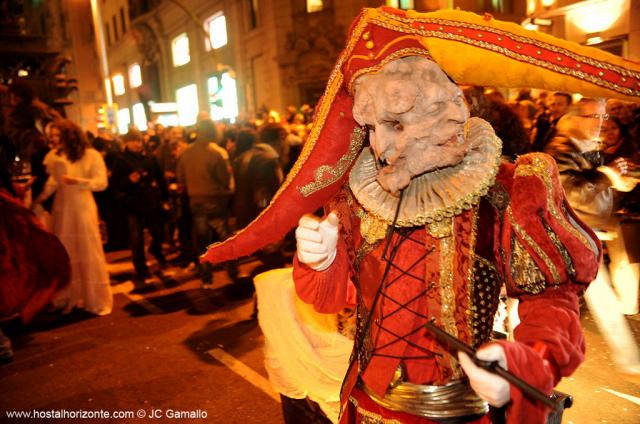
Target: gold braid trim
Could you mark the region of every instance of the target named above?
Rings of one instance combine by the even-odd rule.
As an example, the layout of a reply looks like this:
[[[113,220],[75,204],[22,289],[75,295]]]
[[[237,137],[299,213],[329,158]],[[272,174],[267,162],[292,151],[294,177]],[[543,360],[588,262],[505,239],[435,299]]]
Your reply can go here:
[[[347,45],[337,61],[328,80],[327,87],[323,95],[322,100],[318,107],[318,112],[308,138],[301,152],[299,157],[288,174],[285,180],[271,200],[271,204],[275,203],[279,197],[283,194],[295,179],[300,171],[306,163],[317,143],[319,135],[329,114],[335,98],[342,85],[344,78],[341,68],[352,52],[363,31],[368,23],[367,14],[371,14],[365,10],[353,31],[354,36],[350,38]],[[251,228],[251,223],[243,229],[237,232],[222,242],[218,242],[208,246],[210,248],[220,244],[226,244],[237,238],[249,228]],[[257,222],[270,210],[270,206],[264,209],[261,212],[252,222]]]
[[[477,206],[472,212],[472,228],[469,243],[469,267],[467,275],[467,304],[466,311],[467,325],[471,339],[474,339],[474,318],[472,309],[473,307],[473,297],[475,284],[475,278],[474,274],[475,270],[475,260],[476,256],[475,252],[477,236],[477,227],[479,211]]]
[[[552,284],[560,284],[560,277],[557,269],[551,260],[548,256],[540,247],[524,230],[517,222],[514,217],[512,211],[511,206],[507,206],[507,213],[511,223],[512,228],[515,230],[516,234],[528,244],[542,260],[550,271],[553,279]],[[514,254],[512,251],[512,256]]]
[[[347,153],[340,158],[335,166],[323,165],[318,167],[314,173],[315,177],[314,181],[299,188],[299,190],[304,197],[306,197],[328,186],[341,178],[355,159],[362,147],[366,134],[365,130],[360,127],[355,127],[351,135],[349,147]],[[330,176],[325,178],[325,173]]]
[[[402,22],[404,24],[393,26],[387,26],[387,28],[404,32],[408,32],[422,34],[422,30],[417,28],[411,27],[411,23],[420,22],[429,24],[437,24],[488,32],[508,37],[515,41],[533,45],[556,53],[565,55],[575,60],[592,66],[617,72],[622,75],[640,79],[640,72],[633,71],[613,64],[591,58],[591,57],[578,54],[568,49],[561,47],[530,37],[520,36],[513,32],[504,30],[486,25],[480,25],[469,22],[464,22],[450,20],[442,18],[420,18],[415,16],[406,18],[380,11],[380,16],[375,17],[377,22],[386,24],[390,21]],[[443,27],[438,27],[442,34],[450,34],[445,32]],[[445,35],[440,38],[452,38]]]
[[[529,253],[521,244],[516,237],[512,237],[512,251],[510,267],[513,279],[518,287],[527,292],[534,294],[542,292],[545,287],[545,280],[544,276]]]
[[[350,395],[349,400],[356,408],[357,413],[362,416],[361,424],[403,424],[399,421],[394,419],[389,419],[385,418],[380,415],[365,409],[360,406],[358,400],[351,396]]]
[[[359,77],[364,74],[375,73],[379,71],[388,63],[402,57],[410,56],[414,55],[421,56],[431,59],[431,57],[426,49],[420,48],[405,48],[395,52],[386,57],[375,65],[367,68],[362,68],[354,73],[348,83],[347,89],[350,94],[354,96],[353,89],[353,85],[357,79]],[[355,55],[352,59],[356,57]],[[370,60],[369,58],[365,58]]]
[[[455,313],[456,306],[455,297],[455,291],[453,279],[453,265],[455,257],[455,235],[453,231],[453,219],[448,220],[451,231],[451,236],[440,238],[440,286],[441,308],[441,315],[440,319],[444,330],[454,337],[458,338],[458,330],[456,326]],[[450,363],[453,374],[452,378],[459,378],[463,375],[456,357],[450,356]]]
[[[388,29],[402,32],[415,34],[424,37],[431,37],[456,41],[499,53],[505,56],[519,61],[529,63],[562,74],[571,76],[628,96],[640,96],[640,90],[622,86],[603,78],[603,71],[600,71],[599,76],[583,72],[579,63],[573,68],[533,57],[529,55],[520,53],[492,43],[468,37],[461,34],[463,28],[468,28],[474,30],[480,30],[504,35],[516,41],[543,48],[558,54],[562,54],[575,60],[598,68],[615,72],[626,77],[640,78],[640,74],[606,62],[596,60],[574,53],[569,50],[546,43],[535,39],[519,36],[511,32],[465,22],[459,22],[433,18],[418,19],[414,18],[403,18],[381,12],[379,16],[374,17],[371,22]],[[443,27],[439,31],[421,29],[410,26],[410,22],[420,22],[438,24],[459,27],[458,34],[444,31]]]

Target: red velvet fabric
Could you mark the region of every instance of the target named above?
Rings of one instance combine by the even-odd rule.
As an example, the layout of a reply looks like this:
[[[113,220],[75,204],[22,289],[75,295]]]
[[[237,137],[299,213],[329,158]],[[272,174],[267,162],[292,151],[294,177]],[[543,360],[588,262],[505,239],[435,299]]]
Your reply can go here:
[[[8,317],[19,313],[24,323],[30,321],[39,311],[43,309],[57,292],[70,282],[70,264],[68,255],[57,237],[45,230],[33,213],[4,191],[0,189],[0,274],[2,281],[0,285],[0,317]]]
[[[506,203],[501,207],[483,200],[475,212],[478,222],[476,244],[473,252],[469,243],[472,229],[469,210],[454,219],[455,251],[451,259],[456,303],[455,317],[460,339],[470,342],[470,336],[467,319],[469,307],[468,279],[471,254],[483,257],[494,263],[506,282],[510,293],[520,298],[520,324],[515,333],[517,343],[502,343],[506,353],[509,369],[543,391],[549,392],[562,376],[570,375],[584,359],[584,338],[580,327],[577,294],[587,285],[575,283],[556,245],[552,243],[543,223],[558,219],[549,212],[547,199],[551,197],[558,206],[564,202],[561,189],[555,185],[547,187],[539,177],[513,176],[524,161],[515,166],[504,163],[498,174],[496,187],[504,191]],[[384,242],[360,259],[357,278],[353,274],[354,253],[363,243],[356,212],[357,204],[346,194],[347,188],[332,201],[328,209],[337,210],[341,225],[341,239],[335,263],[325,271],[318,273],[294,262],[294,278],[298,294],[320,311],[336,312],[346,305],[350,278],[360,283],[359,291],[366,305],[370,305],[382,278],[385,263],[381,259]],[[429,283],[440,284],[440,244],[422,228],[414,230],[412,236],[424,241],[423,249],[412,244],[401,247],[393,262],[388,281],[400,280],[404,282],[388,289],[388,294],[423,315],[441,318],[440,289],[432,290],[425,296],[416,298],[421,288],[420,283],[401,275],[400,270],[409,270]],[[420,384],[444,384],[451,378],[451,357],[426,332],[418,332],[407,338],[411,342],[397,341],[385,334],[378,322],[374,321],[372,331],[375,346],[385,346],[382,353],[410,358],[418,352],[414,343],[440,354],[431,359],[404,359],[408,381]],[[551,273],[546,268],[547,288],[536,296],[526,292],[513,280],[510,268],[510,248],[512,237],[519,237],[513,226],[516,222],[548,254],[563,280],[556,282],[551,279]],[[399,359],[374,356],[361,375],[367,386],[380,395],[384,393],[398,365]],[[565,229],[558,237],[576,263],[591,269],[601,253],[592,251],[583,242],[573,243],[574,233],[566,230],[566,225],[579,225],[587,236],[592,235],[580,221],[570,222],[562,209],[558,209],[568,221],[557,224]],[[530,422],[544,422],[547,412],[542,405],[530,401],[512,387],[508,416],[509,423]],[[382,302],[373,315],[377,317],[394,313],[396,322],[385,322],[382,327],[400,334],[418,326],[421,318],[399,311],[393,302]],[[343,387],[343,404],[355,388],[359,367],[353,366]],[[519,239],[541,270],[546,264],[527,240]],[[432,250],[417,267],[416,261],[420,254]],[[510,220],[506,208],[509,203],[515,222]],[[589,272],[582,272],[581,278],[589,278]]]

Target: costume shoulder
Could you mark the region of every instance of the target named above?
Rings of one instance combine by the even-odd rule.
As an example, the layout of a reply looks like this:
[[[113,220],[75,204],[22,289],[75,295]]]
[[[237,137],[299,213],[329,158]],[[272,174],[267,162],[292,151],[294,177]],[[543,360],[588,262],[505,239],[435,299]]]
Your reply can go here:
[[[555,161],[550,156],[543,153],[532,153],[520,157],[514,165],[503,164],[498,175],[496,187],[492,189],[494,198],[501,198],[496,192],[502,191],[502,214],[499,249],[504,268],[505,279],[512,295],[541,292],[550,287],[572,282],[587,284],[595,278],[601,256],[601,245],[592,230],[579,219],[566,200]]]

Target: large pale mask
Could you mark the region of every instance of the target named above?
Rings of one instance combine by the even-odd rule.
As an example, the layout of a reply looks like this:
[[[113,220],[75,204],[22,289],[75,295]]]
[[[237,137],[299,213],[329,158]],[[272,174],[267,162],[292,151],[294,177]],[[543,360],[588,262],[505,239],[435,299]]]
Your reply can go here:
[[[359,77],[355,84],[354,118],[361,125],[367,125],[370,129],[369,137],[371,148],[379,164],[378,181],[384,189],[392,193],[397,193],[408,185],[412,178],[433,170],[456,165],[461,162],[468,151],[470,145],[464,136],[464,125],[469,116],[461,90],[449,80],[437,64],[423,57],[411,56],[388,63],[378,73]]]

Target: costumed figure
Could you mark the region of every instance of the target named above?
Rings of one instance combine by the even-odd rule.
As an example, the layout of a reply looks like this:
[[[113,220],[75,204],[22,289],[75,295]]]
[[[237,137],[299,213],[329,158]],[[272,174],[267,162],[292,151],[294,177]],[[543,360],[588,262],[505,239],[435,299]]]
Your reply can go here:
[[[252,223],[227,241],[211,246],[202,259],[219,262],[246,255],[283,236],[303,215],[325,204],[325,218],[302,217],[296,231],[298,246],[292,274],[298,296],[321,313],[336,313],[346,307],[356,307],[356,335],[341,393],[341,422],[385,423],[492,422],[488,406],[505,407],[508,423],[544,423],[548,410],[505,380],[478,367],[464,354],[452,355],[424,326],[429,322],[477,350],[476,358],[495,362],[548,395],[562,376],[570,375],[584,359],[584,339],[579,320],[578,297],[596,275],[602,251],[594,233],[580,221],[566,201],[553,158],[543,154],[522,155],[512,164],[501,161],[501,142],[486,122],[469,116],[458,84],[530,87],[602,97],[640,98],[640,67],[616,56],[474,14],[449,10],[423,14],[385,7],[363,10],[351,26],[348,42],[332,73],[302,153],[268,208]],[[515,342],[489,342],[493,318],[503,284],[509,296],[518,298],[521,323],[515,330]]]

